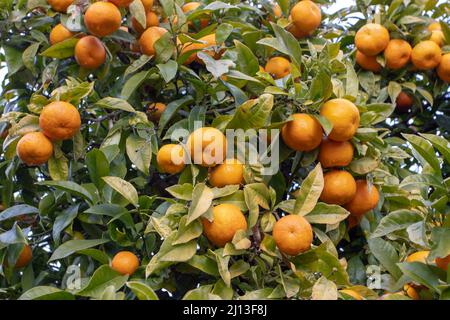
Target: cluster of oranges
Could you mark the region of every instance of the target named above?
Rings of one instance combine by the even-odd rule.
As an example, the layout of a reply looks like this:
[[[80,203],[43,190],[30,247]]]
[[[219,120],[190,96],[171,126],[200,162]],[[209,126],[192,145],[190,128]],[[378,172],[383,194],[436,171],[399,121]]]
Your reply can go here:
[[[442,54],[441,46],[444,44],[444,35],[441,29],[440,23],[435,22],[427,26],[432,35],[429,40],[420,41],[413,48],[406,40],[400,39],[391,39],[389,32],[384,26],[376,23],[370,23],[365,25],[359,29],[355,36],[356,54],[356,62],[364,69],[377,73],[381,71],[383,67],[376,58],[379,54],[383,53],[386,67],[391,70],[398,70],[407,66],[411,60],[413,66],[412,70],[421,70],[423,71],[437,69],[437,74],[444,82],[450,82],[450,54]]]
[[[18,156],[27,166],[37,166],[46,163],[51,157],[53,153],[53,141],[60,141],[70,139],[79,131],[81,124],[81,120],[80,115],[76,107],[67,102],[59,101],[55,101],[45,106],[42,111],[39,117],[39,126],[41,131],[35,132],[30,132],[21,137],[17,145],[16,150]]]
[[[351,213],[350,222],[351,226],[357,223],[365,213],[376,207],[379,199],[378,190],[373,186],[369,186],[365,179],[356,181],[350,173],[337,168],[347,167],[353,159],[354,149],[350,141],[358,129],[360,120],[359,110],[351,101],[344,99],[333,99],[326,102],[320,110],[320,115],[327,119],[334,127],[325,139],[322,127],[318,120],[312,115],[304,113],[297,113],[292,116],[293,119],[284,125],[281,132],[282,139],[288,147],[294,150],[308,152],[320,147],[319,152],[319,160],[323,168],[329,169],[324,175],[324,186],[320,200],[326,203],[344,206]]]

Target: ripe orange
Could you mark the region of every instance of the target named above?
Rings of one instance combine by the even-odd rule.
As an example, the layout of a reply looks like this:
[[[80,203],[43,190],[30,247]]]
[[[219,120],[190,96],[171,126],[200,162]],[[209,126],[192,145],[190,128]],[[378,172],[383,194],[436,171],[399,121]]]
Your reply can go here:
[[[113,33],[119,29],[121,25],[121,14],[118,8],[113,4],[109,2],[101,2],[96,2],[90,5],[86,11],[84,16],[84,20],[86,27],[90,33],[98,37],[103,37],[109,35]]]
[[[429,40],[419,42],[413,49],[411,56],[412,61],[415,67],[420,70],[428,70],[436,68],[439,64],[441,60],[441,56],[442,52],[440,47],[434,42]]]
[[[309,35],[313,33],[320,25],[321,21],[321,12],[319,6],[313,2],[308,0],[304,0],[297,3],[291,10],[290,15],[293,23],[296,27],[302,34]]]
[[[390,69],[396,70],[402,68],[407,65],[410,60],[412,49],[409,43],[404,40],[398,39],[390,40],[384,52],[385,62],[386,60],[386,66]]]
[[[445,39],[445,36],[443,32],[438,30],[439,31],[433,31],[432,30],[431,35],[429,40],[435,42],[438,46],[442,47],[444,43]]]
[[[206,167],[211,167],[223,162],[226,157],[227,145],[226,137],[224,135],[220,130],[212,127],[203,127],[196,130],[188,136],[187,144],[190,154],[191,162]]]
[[[19,141],[16,148],[16,152],[19,157],[26,165],[31,166],[36,166],[41,165],[45,163],[49,160],[53,153],[53,144],[43,133],[39,132],[32,132],[24,135]]]
[[[153,6],[154,0],[141,0],[144,6],[144,8],[146,12],[151,10]]]
[[[358,300],[363,300],[363,297],[357,292],[353,290],[349,289],[343,289],[338,291],[352,297],[353,299]]]
[[[281,8],[278,3],[274,3],[272,6],[273,16],[278,19],[282,17],[282,12]]]
[[[132,26],[135,31],[139,34],[141,34],[147,29],[151,27],[159,26],[159,18],[155,12],[151,11],[147,11],[146,16],[146,28],[144,29],[140,23],[133,17],[131,23],[132,21]]]
[[[63,24],[58,24],[51,30],[49,38],[50,40],[50,44],[53,45],[68,39],[74,36],[74,33],[73,33],[62,25]]]
[[[127,7],[135,0],[107,0],[112,3],[118,7]]]
[[[328,137],[335,141],[346,141],[351,139],[354,135],[359,126],[360,120],[360,114],[358,109],[351,101],[344,99],[333,99],[328,101],[323,105],[321,109],[320,114],[329,120],[333,124],[333,128]]]
[[[437,69],[437,73],[440,79],[445,82],[450,83],[450,53],[446,53],[448,54],[443,55],[440,63]]]
[[[203,229],[204,233],[210,242],[219,247],[223,247],[227,243],[231,241],[238,230],[246,230],[248,226],[244,215],[238,207],[232,204],[221,204],[213,207],[213,221],[211,222],[203,217],[202,219]]]
[[[200,8],[201,4],[200,2],[188,2],[182,6],[182,11],[187,15],[188,15],[193,11],[195,11],[199,6]],[[201,28],[205,28],[207,27],[209,23],[209,19],[207,18],[201,18],[200,20],[200,24]],[[193,24],[192,20],[188,22],[189,26],[192,26]],[[176,21],[174,21],[174,24],[176,24]]]
[[[52,140],[64,140],[72,138],[80,129],[81,121],[80,115],[76,107],[69,103],[61,101],[55,101],[45,106],[42,111],[39,118],[39,125],[43,133]]]
[[[403,294],[405,294],[413,300],[420,300],[420,296],[419,294],[414,287],[408,284],[405,284],[403,288]]]
[[[62,13],[66,13],[67,9],[74,1],[75,0],[47,0],[48,4],[52,7],[53,10]]]
[[[202,41],[202,43],[190,43],[188,42],[184,44],[181,50],[180,55],[182,55],[190,51],[193,51],[189,57],[183,62],[186,66],[196,60],[198,63],[203,63],[203,61],[197,57],[197,52],[204,51],[205,48],[215,46],[217,45],[216,38],[215,34],[209,34],[197,40]],[[205,52],[212,57],[216,59],[220,58],[220,54],[216,54],[215,50],[206,50]]]
[[[356,193],[356,184],[355,180],[351,174],[346,171],[338,170],[333,170],[324,174],[324,187],[320,197],[320,200],[326,203],[331,204],[342,205],[351,201],[354,197]]]
[[[410,95],[403,91],[397,96],[396,101],[396,107],[398,111],[402,112],[406,112],[410,110],[413,105],[414,100],[413,99]]]
[[[418,251],[414,253],[409,255],[406,259],[406,262],[420,262],[426,264],[427,264],[427,258],[430,252],[425,250],[423,251]]]
[[[387,46],[390,40],[390,36],[388,31],[383,25],[372,23],[370,23],[365,25],[359,29],[355,36],[355,44],[358,50],[364,54],[368,56],[375,56],[382,52]]]
[[[15,267],[17,269],[22,268],[26,266],[31,262],[32,258],[32,252],[31,248],[27,243],[23,248],[16,262]]]
[[[356,52],[356,61],[359,66],[364,69],[367,70],[371,71],[375,73],[379,73],[382,69],[382,65],[377,62],[376,56],[367,56],[362,53],[363,52],[357,51]]]
[[[377,189],[374,185],[370,186],[370,191],[369,186],[366,180],[356,180],[356,193],[353,199],[344,206],[351,214],[357,216],[361,216],[373,209],[377,206],[379,199],[379,193]]]
[[[362,219],[362,217],[355,216],[351,215],[349,215],[347,219],[348,227],[349,230],[353,229],[354,227],[358,226]]]
[[[146,112],[148,117],[151,121],[158,122],[161,117],[162,114],[166,108],[166,106],[164,103],[158,102],[156,103],[152,103],[148,105]]]
[[[299,113],[292,115],[293,119],[285,124],[282,128],[281,133],[282,138],[285,144],[292,149],[298,151],[310,151],[318,147],[322,141],[323,135],[323,130],[318,120],[314,117],[308,114]]]
[[[307,36],[309,34],[305,34],[307,33],[301,31],[295,24],[292,23],[288,25],[286,29],[292,34],[295,38],[300,39]]]
[[[140,263],[138,257],[133,253],[129,251],[119,251],[113,258],[111,264],[112,269],[118,272],[123,275],[127,275],[131,276],[138,268]]]
[[[441,26],[439,22],[434,22],[430,24],[427,29],[429,29],[427,30],[431,32],[434,31],[440,31],[442,30]]]
[[[239,160],[235,159],[226,159],[224,163],[217,166],[210,172],[209,179],[210,184],[215,187],[223,187],[229,185],[233,185],[240,184],[244,182],[244,166]]]
[[[143,33],[139,41],[141,48],[142,53],[143,53],[149,56],[155,55],[156,52],[154,46],[155,42],[164,34],[168,31],[167,30],[163,28],[159,27],[150,27]]]
[[[185,165],[184,158],[184,151],[182,146],[174,144],[166,144],[160,148],[157,154],[157,162],[158,166],[162,172],[171,174],[175,174],[180,172],[184,169]]]
[[[337,142],[330,139],[324,138],[320,146],[320,150],[318,158],[323,168],[340,167],[344,167],[348,165],[353,159],[354,152],[354,148],[352,144],[348,141]]]
[[[437,266],[438,267],[443,270],[446,271],[448,270],[448,267],[450,263],[450,255],[445,256],[447,257],[441,258],[436,258],[435,262]]]
[[[281,57],[274,57],[269,59],[264,68],[267,73],[271,74],[274,79],[279,79],[284,77],[291,73],[291,66],[290,61],[285,58]]]
[[[75,58],[78,64],[82,67],[88,69],[96,69],[105,63],[106,59],[106,50],[103,44],[99,39],[94,36],[85,36],[78,41],[75,47]]]
[[[273,237],[277,246],[282,253],[294,256],[304,252],[310,249],[313,239],[313,233],[312,228],[308,221],[304,217],[297,215],[286,215],[276,222],[273,228]]]

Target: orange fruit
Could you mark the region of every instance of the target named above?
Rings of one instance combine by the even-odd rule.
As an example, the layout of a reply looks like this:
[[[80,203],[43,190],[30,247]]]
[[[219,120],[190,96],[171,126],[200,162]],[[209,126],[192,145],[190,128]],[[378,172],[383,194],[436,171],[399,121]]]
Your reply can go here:
[[[196,52],[203,51],[207,53],[207,54],[216,59],[220,58],[220,54],[216,54],[215,50],[204,50],[205,48],[215,46],[217,45],[216,38],[215,34],[209,34],[197,40],[202,41],[202,43],[190,43],[188,42],[184,44],[181,50],[180,55],[182,55],[190,51],[193,51],[189,57],[185,60],[183,64],[187,65],[195,61],[199,63],[203,63],[203,60],[199,59]]]
[[[299,31],[300,32],[305,35],[309,35],[313,33],[320,25],[321,21],[321,12],[319,6],[313,2],[308,0],[304,0],[297,3],[291,10],[290,14],[292,22]]]
[[[39,125],[43,133],[52,140],[64,140],[72,138],[80,129],[81,121],[80,115],[76,107],[69,103],[62,101],[55,101],[45,106],[42,111],[39,118]]]
[[[282,12],[281,8],[278,3],[276,3],[272,5],[273,16],[276,18],[281,18],[282,16]]]
[[[274,240],[277,246],[282,253],[294,256],[309,250],[313,240],[313,233],[311,225],[304,217],[297,215],[288,215],[283,217],[275,223],[272,232]]]
[[[406,284],[403,288],[404,294],[405,294],[413,300],[420,300],[420,296],[418,292],[417,292],[415,288],[410,285]]]
[[[107,0],[112,3],[118,7],[127,7],[135,0]]]
[[[151,121],[158,122],[161,117],[162,114],[166,108],[166,106],[164,103],[156,102],[158,103],[153,103],[148,105],[147,110],[146,112],[148,117]]]
[[[324,174],[324,187],[320,196],[320,200],[326,203],[331,204],[342,205],[352,200],[356,193],[356,184],[355,180],[351,174],[346,171],[338,170],[333,170]]]
[[[425,250],[423,251],[418,251],[409,255],[406,259],[406,262],[420,262],[426,264],[427,264],[427,258],[430,252]]]
[[[53,45],[68,39],[74,36],[74,34],[60,23],[53,28],[50,33],[49,40],[50,38],[50,44]]]
[[[431,32],[434,31],[440,31],[442,30],[441,26],[439,22],[434,22],[430,24],[427,29],[429,29],[427,30]]]
[[[221,204],[213,207],[213,221],[211,222],[203,217],[202,219],[203,229],[204,233],[210,242],[219,247],[223,247],[227,243],[231,241],[238,230],[247,230],[248,225],[244,215],[238,207],[232,204]]]
[[[269,59],[264,68],[267,73],[271,74],[271,75],[274,79],[278,79],[283,78],[289,74],[290,74],[291,70],[291,66],[290,61],[285,58],[281,57],[273,57]]]
[[[144,8],[146,12],[151,10],[153,6],[154,0],[141,0],[142,4],[143,2]]]
[[[347,219],[348,227],[349,230],[353,229],[354,227],[358,226],[362,219],[362,217],[355,216],[351,215],[349,215]]]
[[[53,153],[53,144],[43,133],[39,132],[32,132],[24,135],[19,141],[16,147],[16,152],[19,157],[26,165],[31,166],[36,166],[41,165],[45,163],[49,160]]]
[[[354,148],[352,144],[348,141],[337,142],[326,138],[322,140],[322,141],[318,158],[323,168],[340,167],[344,167],[348,165],[353,159],[354,152]]]
[[[162,172],[171,174],[175,174],[180,172],[184,169],[185,165],[184,160],[184,151],[182,145],[172,144],[166,144],[160,148],[157,154],[157,162],[158,166]]]
[[[328,101],[323,105],[321,109],[320,114],[326,118],[333,124],[332,130],[328,136],[331,139],[335,141],[341,141],[339,142],[350,140],[354,135],[359,126],[360,120],[360,114],[358,109],[351,101],[344,99],[333,99]]]
[[[443,32],[438,30],[439,31],[433,31],[432,30],[431,35],[429,40],[435,42],[438,46],[442,47],[444,43],[445,39],[445,36]]]
[[[390,40],[390,36],[388,31],[383,25],[373,23],[369,23],[360,28],[357,32],[355,36],[355,44],[358,50],[364,54],[368,56],[375,56],[382,52],[387,46]]]
[[[150,27],[142,34],[140,38],[139,43],[140,44],[142,53],[143,53],[149,56],[155,55],[156,52],[154,46],[155,42],[163,35],[167,32],[167,30],[163,28],[159,27]]]
[[[377,189],[374,185],[370,186],[370,191],[369,186],[366,180],[356,180],[356,193],[352,200],[344,206],[351,214],[357,216],[361,216],[373,209],[377,206],[379,199],[379,193]]]
[[[412,106],[414,101],[412,97],[408,94],[403,91],[397,96],[396,101],[396,107],[398,111],[402,112],[406,112],[411,109]]]
[[[201,127],[189,135],[187,142],[187,146],[190,153],[191,162],[206,167],[211,167],[223,162],[226,157],[227,145],[226,137],[224,135],[220,130],[212,127]]]
[[[181,9],[186,15],[188,15],[194,11],[201,6],[201,3],[199,2],[189,2],[185,4],[184,4]],[[209,23],[209,19],[207,18],[201,18],[200,20],[200,24],[201,28],[205,28]],[[193,21],[189,21],[189,26],[191,26],[193,25]],[[172,23],[176,24],[176,20]]]
[[[239,160],[235,159],[226,159],[224,163],[217,166],[212,170],[209,176],[209,181],[212,186],[217,187],[223,187],[229,185],[233,185],[240,184],[244,182],[244,166]]]
[[[441,56],[442,52],[440,47],[434,42],[430,40],[420,42],[413,48],[411,56],[412,61],[415,67],[420,70],[428,70],[436,68],[439,64],[441,60]]]
[[[133,253],[129,251],[119,251],[113,258],[111,264],[111,268],[116,271],[123,275],[127,275],[131,276],[138,268],[140,263],[138,257]]]
[[[357,292],[353,290],[349,289],[343,289],[338,291],[352,297],[353,299],[358,300],[363,300],[363,297]]]
[[[282,128],[281,133],[282,138],[285,144],[292,149],[298,151],[310,151],[318,147],[322,140],[323,134],[323,130],[319,122],[316,118],[308,114],[299,113],[292,115],[293,119],[285,124]]]
[[[448,270],[448,267],[450,263],[450,255],[445,256],[447,257],[441,258],[436,258],[435,262],[437,266],[438,267],[443,270],[446,271]]]
[[[67,9],[74,1],[75,0],[47,0],[48,4],[52,7],[53,10],[62,13],[66,13]]]
[[[357,50],[356,53],[356,61],[359,66],[364,69],[367,70],[371,71],[375,73],[379,73],[382,69],[382,65],[377,62],[376,56],[367,56],[365,55],[361,52]]]
[[[82,67],[88,69],[96,69],[105,63],[106,59],[106,50],[102,42],[97,37],[93,36],[85,36],[78,41],[75,47],[75,58],[78,64]]]
[[[17,269],[22,268],[26,266],[31,262],[32,258],[32,252],[31,247],[27,244],[25,244],[16,262],[15,267]]]
[[[146,28],[142,27],[140,23],[133,17],[131,23],[132,21],[132,26],[135,31],[139,34],[141,34],[147,29],[151,27],[159,26],[159,18],[155,12],[151,11],[147,11],[146,16]]]
[[[450,53],[446,53],[448,54],[443,55],[441,59],[441,61],[437,69],[437,73],[440,79],[445,82],[450,83]]]
[[[384,52],[385,62],[386,62],[386,66],[390,69],[396,70],[402,68],[407,65],[410,60],[412,49],[409,43],[404,40],[398,39],[390,40]]]
[[[113,3],[107,2],[99,1],[101,2],[96,2],[90,5],[86,11],[84,16],[84,20],[86,27],[90,33],[98,37],[104,37],[113,33],[118,30],[121,26],[121,21],[122,19],[120,11]]]

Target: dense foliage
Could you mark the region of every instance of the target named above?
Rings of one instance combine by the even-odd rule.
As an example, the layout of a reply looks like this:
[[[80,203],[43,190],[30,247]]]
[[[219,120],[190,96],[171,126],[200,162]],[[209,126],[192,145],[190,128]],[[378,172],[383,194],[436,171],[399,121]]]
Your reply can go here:
[[[450,255],[450,97],[443,62],[425,70],[409,60],[399,68],[386,67],[387,51],[370,58],[373,71],[364,70],[356,61],[355,33],[370,22],[384,25],[391,39],[403,39],[412,46],[437,36],[438,58],[450,53],[449,2],[433,0],[362,0],[328,15],[331,0],[314,1],[321,7],[320,26],[308,35],[295,34],[296,16],[291,11],[298,1],[281,0],[277,1],[206,1],[192,10],[183,10],[183,0],[140,1],[136,0],[127,7],[117,0],[122,19],[96,28],[100,14],[87,18],[91,0],[72,0],[67,10],[54,11],[62,0],[0,0],[0,60],[5,74],[0,95],[0,204],[0,298],[9,299],[329,299],[450,299],[450,269],[444,259]],[[323,110],[325,102],[341,97],[357,105],[360,119],[356,133],[351,135],[351,164],[341,166],[370,191],[379,193],[373,209],[355,216],[349,205],[324,199],[324,178],[331,169],[324,166],[316,144],[304,151],[296,151],[283,135],[267,139],[280,142],[275,174],[265,175],[262,161],[244,165],[243,183],[213,186],[211,177],[214,169],[195,164],[167,169],[157,150],[170,143],[176,131],[194,132],[198,123],[219,129],[282,129],[298,113],[308,113],[319,127],[318,143],[335,128]],[[313,245],[294,254],[275,238],[274,226],[285,214],[305,217],[298,224],[312,225]],[[231,204],[246,215],[241,223],[237,212],[232,240],[222,245],[204,230],[219,204]],[[275,55],[288,59],[289,71],[279,76],[265,64]],[[42,132],[28,141],[37,153],[25,149],[19,158],[19,140],[31,132]],[[149,46],[149,22],[155,17],[160,35]],[[52,130],[66,120],[75,130],[68,135]],[[49,41],[50,33],[61,22],[63,39]],[[398,96],[406,94],[406,107],[400,107]],[[84,41],[94,49],[84,51],[79,42]],[[233,173],[216,173],[218,181]],[[77,118],[70,104],[79,111],[81,123]],[[116,257],[121,250],[135,253]],[[337,185],[333,189],[346,190],[347,185]],[[418,252],[420,259],[407,258]],[[53,114],[48,106],[56,102]],[[215,34],[213,42],[204,37]],[[113,32],[101,35],[110,26]],[[308,240],[302,230],[301,241]],[[119,21],[124,28],[113,27]]]

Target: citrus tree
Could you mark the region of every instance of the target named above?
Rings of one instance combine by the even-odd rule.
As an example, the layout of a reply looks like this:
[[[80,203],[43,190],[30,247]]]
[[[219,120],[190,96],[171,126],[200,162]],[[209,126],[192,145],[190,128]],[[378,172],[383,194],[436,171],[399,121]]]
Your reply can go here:
[[[0,59],[5,76],[2,84],[0,110],[1,153],[0,158],[0,297],[6,299],[444,299],[450,298],[449,138],[450,124],[450,52],[449,3],[435,0],[362,0],[333,12],[330,8],[334,1],[250,1],[114,0],[0,0]]]

